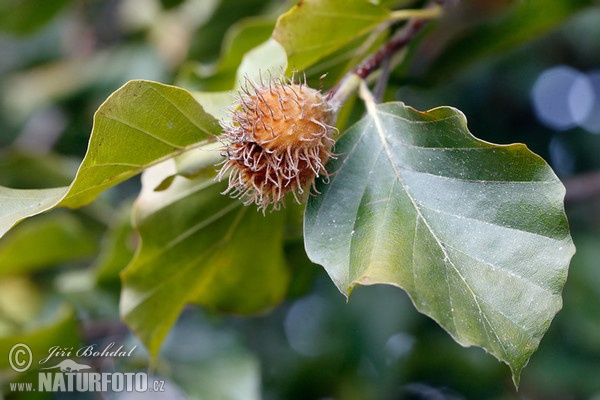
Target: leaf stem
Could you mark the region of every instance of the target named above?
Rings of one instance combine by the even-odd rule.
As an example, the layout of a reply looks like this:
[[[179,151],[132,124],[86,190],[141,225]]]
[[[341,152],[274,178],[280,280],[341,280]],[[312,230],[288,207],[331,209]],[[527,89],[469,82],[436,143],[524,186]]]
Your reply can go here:
[[[360,82],[365,79],[381,66],[384,60],[388,59],[397,52],[406,47],[423,28],[435,14],[437,16],[441,15],[442,7],[437,4],[439,2],[433,1],[432,6],[419,10],[398,10],[412,13],[416,11],[423,12],[418,14],[419,18],[412,18],[375,52],[370,55],[357,66],[343,77],[338,84],[329,91],[327,95],[335,109],[339,109],[352,93],[356,91]]]
[[[438,5],[437,6],[421,9],[410,9],[396,10],[391,13],[389,20],[392,21],[399,21],[411,19],[434,19],[439,18],[442,14],[442,7]]]

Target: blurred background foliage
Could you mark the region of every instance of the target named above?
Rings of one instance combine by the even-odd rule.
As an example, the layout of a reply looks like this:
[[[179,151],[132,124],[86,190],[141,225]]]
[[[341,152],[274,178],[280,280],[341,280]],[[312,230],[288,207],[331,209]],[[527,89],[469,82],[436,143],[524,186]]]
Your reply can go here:
[[[448,104],[466,113],[471,131],[480,138],[497,143],[523,142],[549,162],[567,187],[567,211],[577,249],[564,292],[564,306],[522,375],[520,391],[513,388],[508,368],[478,349],[460,347],[432,321],[416,312],[403,292],[390,286],[359,287],[347,303],[321,268],[308,262],[297,231],[290,232],[285,249],[292,276],[287,299],[272,311],[253,317],[228,316],[193,307],[187,308],[166,341],[153,372],[169,382],[165,398],[240,399],[600,399],[600,118],[600,5],[590,0],[459,0],[446,18],[430,27],[411,48],[405,62],[393,72],[384,98],[401,100],[420,110]],[[219,91],[231,89],[242,54],[268,39],[278,16],[296,2],[280,0],[3,0],[0,4],[0,185],[16,188],[39,188],[68,185],[85,151],[95,110],[112,92],[130,79],[148,79],[177,84],[192,90]],[[99,200],[78,211],[59,210],[23,222],[0,240],[0,398],[44,398],[43,394],[9,393],[6,383],[30,379],[10,371],[6,357],[13,342],[27,342],[38,355],[55,345],[107,344],[115,341],[131,347],[137,342],[118,319],[119,272],[131,258],[138,241],[129,224],[129,209],[140,183],[134,178],[105,193]],[[332,54],[307,73],[310,80],[318,85],[321,74],[331,72],[321,83],[326,90],[352,63],[344,50]],[[121,372],[147,369],[148,358],[139,345],[134,357],[108,367]],[[420,3],[388,0],[389,6]],[[355,120],[361,111],[357,106],[347,121]],[[367,48],[375,47],[382,37],[373,37]]]

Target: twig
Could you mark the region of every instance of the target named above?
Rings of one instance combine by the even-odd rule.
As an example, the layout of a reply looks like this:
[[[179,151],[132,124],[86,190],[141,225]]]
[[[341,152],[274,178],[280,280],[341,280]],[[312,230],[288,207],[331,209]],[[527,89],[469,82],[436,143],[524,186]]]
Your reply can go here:
[[[435,0],[432,4],[438,11],[427,13],[428,18],[414,18],[409,20],[404,27],[397,31],[382,47],[345,75],[336,86],[329,91],[327,95],[334,107],[340,107],[356,89],[360,81],[365,79],[381,66],[385,59],[389,59],[398,51],[407,46],[429,21],[433,14],[439,15],[439,6]]]

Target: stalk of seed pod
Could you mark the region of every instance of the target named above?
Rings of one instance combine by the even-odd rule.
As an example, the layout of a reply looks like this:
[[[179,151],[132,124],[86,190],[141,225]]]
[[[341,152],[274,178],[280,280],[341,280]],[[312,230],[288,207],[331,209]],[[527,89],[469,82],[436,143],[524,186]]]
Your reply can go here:
[[[224,155],[226,159],[218,175],[219,180],[229,173],[228,187],[225,192],[236,198],[242,199],[246,205],[254,203],[264,212],[269,205],[278,210],[286,194],[291,192],[299,204],[302,196],[314,183],[317,176],[328,176],[325,166],[332,153],[335,112],[324,96],[318,91],[309,87],[305,83],[296,83],[292,80],[270,79],[266,82],[253,83],[248,80],[246,87],[241,90],[231,116],[231,122],[221,123],[225,131],[222,137],[225,144]]]

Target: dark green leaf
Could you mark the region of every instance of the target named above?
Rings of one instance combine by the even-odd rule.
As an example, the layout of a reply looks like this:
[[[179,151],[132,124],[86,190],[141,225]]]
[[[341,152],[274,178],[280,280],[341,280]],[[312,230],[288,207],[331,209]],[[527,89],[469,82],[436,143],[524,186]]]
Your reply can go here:
[[[96,281],[102,284],[109,284],[119,282],[119,274],[125,267],[133,257],[137,242],[137,235],[134,231],[131,225],[131,206],[127,203],[118,213],[115,217],[112,226],[110,226],[103,239],[98,257],[90,268],[95,271],[95,277]]]
[[[341,291],[348,295],[354,286],[386,283],[401,287],[409,293],[417,309],[437,321],[460,345],[479,345],[510,366],[517,385],[521,371],[536,348],[555,314],[562,307],[561,295],[570,259],[574,252],[563,207],[564,188],[547,164],[521,144],[499,146],[478,140],[469,134],[463,114],[453,108],[439,108],[426,112],[419,112],[400,103],[391,103],[378,106],[368,102],[369,114],[342,137],[335,150],[341,156],[328,167],[334,174],[329,185],[317,185],[321,195],[310,197],[305,216],[305,241],[309,258],[323,266]]]
[[[123,318],[148,348],[152,355],[156,355],[164,338],[186,303],[194,303],[229,312],[252,313],[270,308],[281,300],[285,293],[289,278],[283,255],[283,227],[286,214],[282,212],[263,215],[253,208],[243,207],[241,202],[221,195],[226,186],[211,179],[188,180],[177,176],[168,189],[158,192],[152,190],[171,171],[161,172],[160,165],[144,173],[144,188],[136,203],[134,221],[141,236],[141,245],[134,259],[123,273],[123,289],[121,301],[121,313]]]

